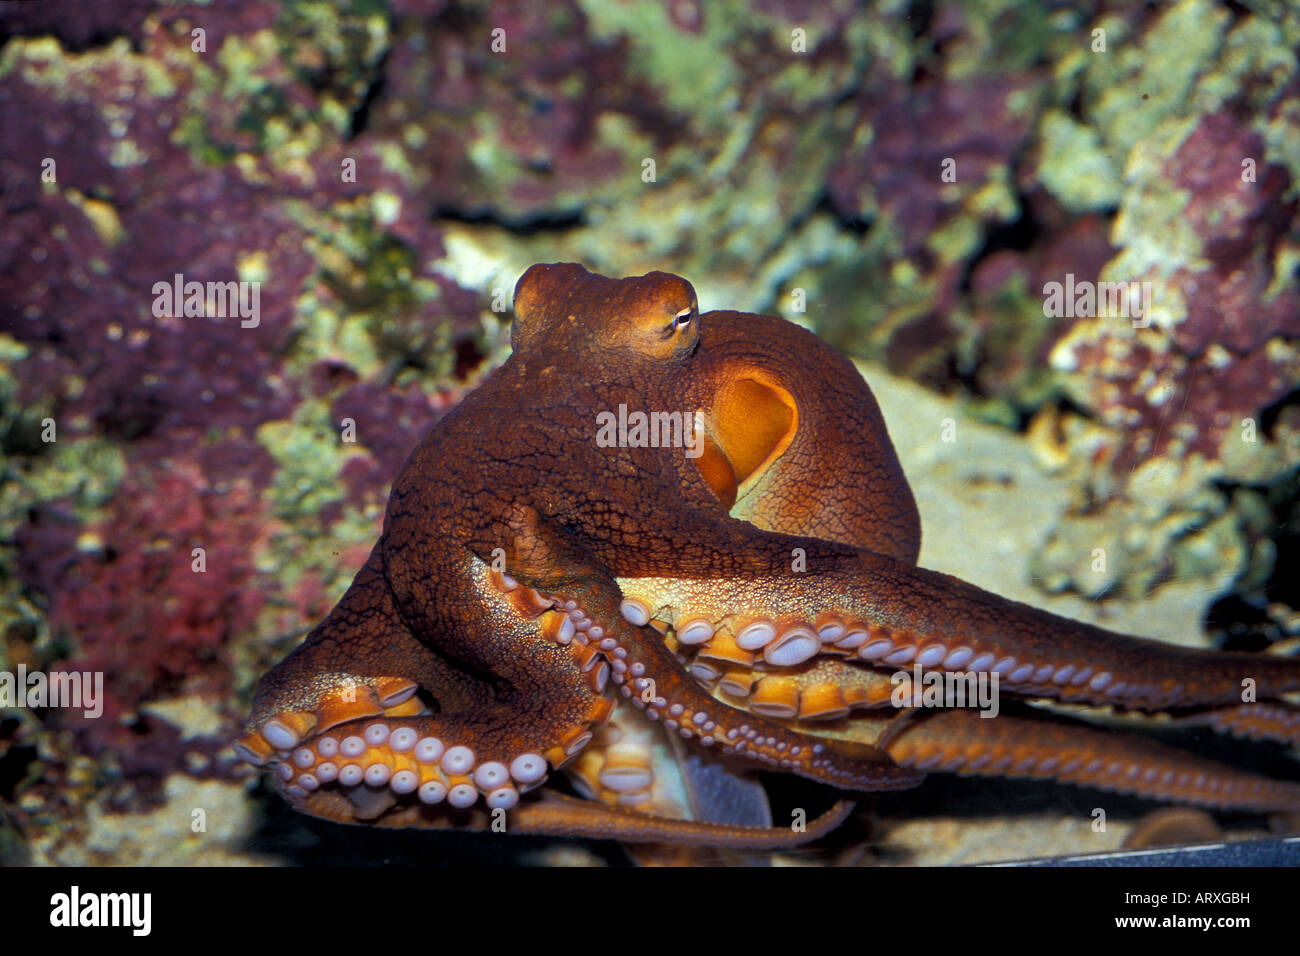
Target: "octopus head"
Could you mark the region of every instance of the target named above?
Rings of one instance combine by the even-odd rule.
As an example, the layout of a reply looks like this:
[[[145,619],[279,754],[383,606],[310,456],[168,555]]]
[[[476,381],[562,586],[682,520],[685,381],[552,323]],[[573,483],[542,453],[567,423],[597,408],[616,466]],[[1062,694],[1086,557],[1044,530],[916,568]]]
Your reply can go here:
[[[612,279],[592,273],[575,263],[536,264],[527,270],[516,285],[514,297],[515,322],[512,331],[512,346],[516,353],[525,353],[535,347],[551,353],[562,352],[621,363],[637,357],[658,362],[685,361],[695,350],[699,341],[699,313],[695,289],[683,278],[668,273],[652,272],[636,277]]]

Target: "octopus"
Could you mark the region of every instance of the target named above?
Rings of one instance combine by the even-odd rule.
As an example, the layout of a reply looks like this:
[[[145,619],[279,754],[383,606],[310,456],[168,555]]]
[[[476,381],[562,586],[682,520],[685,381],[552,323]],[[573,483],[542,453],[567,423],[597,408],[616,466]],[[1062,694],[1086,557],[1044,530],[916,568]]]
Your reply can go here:
[[[1116,791],[1175,805],[1268,812],[1300,808],[1300,784],[1253,773],[1162,742],[1144,731],[1155,721],[1259,740],[1300,743],[1300,709],[1285,697],[1300,690],[1300,661],[1277,655],[1190,649],[1104,630],[1015,602],[917,564],[922,531],[917,508],[872,393],[854,365],[807,330],[778,317],[727,311],[700,313],[692,284],[662,271],[617,280],[562,262],[531,266],[515,286],[511,356],[422,438],[392,486],[381,536],[337,606],[258,685],[237,754],[269,774],[290,805],[317,818],[383,827],[488,829],[682,846],[774,848],[814,839],[840,823],[861,793],[918,787],[929,773],[1031,778]],[[756,771],[792,774],[826,785],[829,810],[811,820],[775,826]],[[992,682],[1004,702],[994,720],[961,699],[927,707],[894,692],[924,674]]]

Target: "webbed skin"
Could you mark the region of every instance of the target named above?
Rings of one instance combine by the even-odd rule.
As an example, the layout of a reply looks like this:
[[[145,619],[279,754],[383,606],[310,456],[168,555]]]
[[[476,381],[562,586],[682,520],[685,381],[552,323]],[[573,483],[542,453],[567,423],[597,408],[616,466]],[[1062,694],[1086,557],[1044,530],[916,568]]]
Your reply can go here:
[[[1280,695],[1300,689],[1300,662],[1279,658],[1192,651],[1120,635],[1048,614],[916,566],[921,524],[875,400],[854,367],[815,336],[779,318],[730,312],[699,313],[692,285],[666,272],[611,280],[572,264],[535,265],[518,280],[511,357],[420,442],[393,486],[382,537],[336,609],[258,685],[241,755],[274,766],[276,779],[294,805],[319,817],[389,826],[483,827],[489,810],[506,810],[511,831],[737,846],[779,846],[814,838],[843,818],[843,803],[802,832],[688,818],[654,743],[666,732],[717,755],[725,767],[789,771],[848,792],[911,787],[930,769],[1050,777],[1182,802],[1263,809],[1300,807],[1300,787],[1239,772],[1142,739],[1103,733],[1084,724],[1006,716],[987,721],[962,708],[903,713],[890,707],[890,673],[913,666],[999,676],[1004,694],[1193,716],[1232,733],[1296,741],[1300,720]],[[699,414],[698,457],[678,447],[610,447],[597,440],[599,415],[629,411]],[[571,770],[590,802],[529,793],[560,765]],[[1242,679],[1253,678],[1262,704],[1241,703]]]

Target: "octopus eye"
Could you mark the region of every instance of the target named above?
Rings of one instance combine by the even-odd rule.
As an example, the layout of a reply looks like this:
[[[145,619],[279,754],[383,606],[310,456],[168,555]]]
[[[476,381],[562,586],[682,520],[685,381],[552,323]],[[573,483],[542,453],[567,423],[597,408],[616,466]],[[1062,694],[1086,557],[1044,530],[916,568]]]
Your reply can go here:
[[[694,315],[694,311],[693,307],[687,307],[674,316],[672,327],[674,331],[681,329],[689,325]]]

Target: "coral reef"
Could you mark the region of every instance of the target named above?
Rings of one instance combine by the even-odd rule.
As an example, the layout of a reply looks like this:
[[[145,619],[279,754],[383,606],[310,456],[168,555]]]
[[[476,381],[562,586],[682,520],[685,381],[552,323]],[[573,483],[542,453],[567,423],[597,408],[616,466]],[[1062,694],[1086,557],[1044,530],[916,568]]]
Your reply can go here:
[[[332,71],[328,83],[290,57],[301,22],[278,19],[279,4],[168,11],[132,21],[127,37],[104,36],[81,18],[13,17],[8,31],[37,34],[79,22],[85,30],[59,39],[12,36],[0,52],[4,459],[3,664],[105,673],[104,713],[98,720],[55,709],[6,733],[5,757],[27,768],[14,795],[20,829],[86,798],[140,808],[161,797],[161,781],[174,772],[193,772],[175,727],[139,708],[147,701],[198,692],[221,703],[225,722],[208,743],[204,774],[229,775],[229,761],[214,759],[239,717],[252,673],[324,612],[347,582],[350,547],[371,537],[402,439],[387,426],[420,429],[433,418],[437,383],[416,384],[421,372],[455,372],[456,354],[472,366],[480,332],[478,296],[425,268],[441,254],[437,231],[419,217],[381,219],[382,189],[359,190],[340,173],[350,114],[367,92]],[[182,273],[186,281],[259,283],[257,319],[159,315],[154,285]],[[316,420],[364,372],[375,386],[351,413],[373,425],[345,446],[338,426]],[[369,503],[346,514],[338,478],[345,455],[368,466],[349,470],[352,503]],[[329,49],[361,77],[368,76],[367,47]],[[407,400],[400,413],[371,401],[394,380]],[[324,455],[295,457],[326,431]]]

